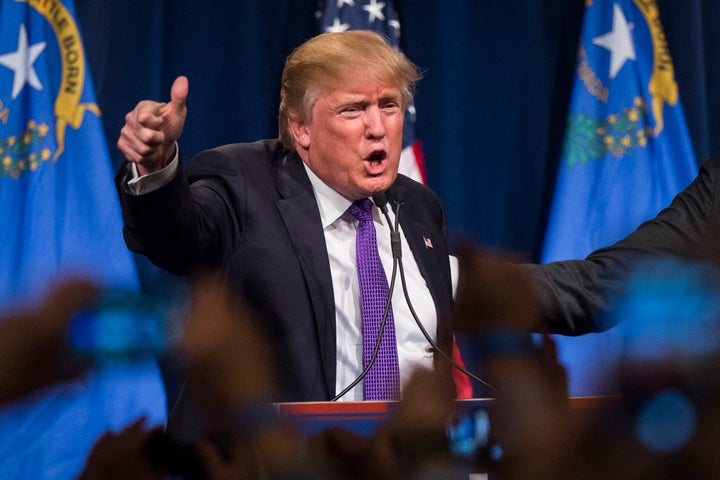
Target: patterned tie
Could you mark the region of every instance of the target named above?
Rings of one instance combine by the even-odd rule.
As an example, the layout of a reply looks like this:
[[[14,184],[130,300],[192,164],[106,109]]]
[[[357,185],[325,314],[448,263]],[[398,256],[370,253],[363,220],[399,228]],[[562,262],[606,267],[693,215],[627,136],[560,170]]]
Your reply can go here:
[[[389,293],[388,283],[378,254],[375,231],[372,216],[372,203],[368,198],[354,202],[347,211],[359,220],[356,236],[356,250],[362,322],[363,348],[363,365],[367,367],[377,340],[385,307]],[[392,309],[389,309],[377,358],[364,380],[364,400],[395,400],[399,398],[400,388],[398,359],[395,330],[393,319]]]

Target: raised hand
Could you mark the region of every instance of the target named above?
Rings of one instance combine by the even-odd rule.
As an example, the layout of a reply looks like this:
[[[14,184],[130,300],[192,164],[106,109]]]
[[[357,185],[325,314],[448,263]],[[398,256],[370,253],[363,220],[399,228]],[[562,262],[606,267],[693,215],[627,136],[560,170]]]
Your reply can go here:
[[[117,146],[129,162],[133,162],[137,165],[138,173],[144,175],[159,170],[167,165],[172,159],[175,154],[175,143],[182,133],[187,113],[186,101],[189,90],[188,78],[180,75],[172,84],[169,102],[163,103],[147,100],[142,101],[130,112],[125,117],[126,122],[121,131]]]
[[[88,306],[97,293],[97,289],[90,281],[83,279],[64,279],[54,286],[39,306],[7,315],[0,319],[0,403],[16,399],[48,385],[73,378],[84,372],[83,365],[77,364],[67,357],[66,346],[66,330],[73,314],[79,310]]]

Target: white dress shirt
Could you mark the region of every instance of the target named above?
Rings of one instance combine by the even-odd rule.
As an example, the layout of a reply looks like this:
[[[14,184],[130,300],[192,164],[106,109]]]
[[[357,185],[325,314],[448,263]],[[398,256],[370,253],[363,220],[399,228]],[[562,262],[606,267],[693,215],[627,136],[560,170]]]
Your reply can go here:
[[[355,249],[357,220],[346,211],[352,202],[323,183],[306,165],[305,167],[313,187],[320,214],[331,268],[336,314],[337,364],[336,371],[336,393],[340,392],[362,372],[362,325]],[[419,367],[431,368],[433,363],[433,350],[413,318],[404,296],[398,268],[392,298],[392,305],[398,351],[401,386],[406,383],[414,370]],[[436,340],[437,313],[428,287],[409,248],[404,234],[400,228],[403,247],[402,261],[408,291],[414,309],[427,332]],[[390,229],[384,216],[376,206],[372,210],[379,254],[390,286],[393,264],[390,237]],[[340,399],[347,401],[358,401],[363,399],[362,382]],[[390,209],[390,218],[394,223],[394,212]]]

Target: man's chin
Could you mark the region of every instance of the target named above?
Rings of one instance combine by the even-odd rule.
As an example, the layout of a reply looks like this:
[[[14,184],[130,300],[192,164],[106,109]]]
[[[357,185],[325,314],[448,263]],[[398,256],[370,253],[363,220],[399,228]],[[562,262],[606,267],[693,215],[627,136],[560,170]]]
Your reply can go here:
[[[397,177],[397,173],[390,175],[384,175],[365,179],[361,184],[355,184],[355,191],[351,193],[349,190],[344,194],[347,198],[358,199],[371,197],[375,193],[385,191],[391,187]]]
[[[397,171],[392,174],[387,173],[381,176],[372,179],[367,184],[370,195],[381,191],[385,191],[391,187],[397,177]]]

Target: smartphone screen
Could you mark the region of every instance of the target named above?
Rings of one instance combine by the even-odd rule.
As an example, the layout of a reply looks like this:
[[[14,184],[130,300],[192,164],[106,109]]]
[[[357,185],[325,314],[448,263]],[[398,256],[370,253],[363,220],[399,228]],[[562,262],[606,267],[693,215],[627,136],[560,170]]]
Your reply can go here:
[[[486,448],[489,444],[490,423],[488,411],[484,408],[458,408],[454,418],[447,424],[446,431],[449,442],[451,452],[456,456],[469,458],[477,456],[481,449]]]
[[[175,339],[176,324],[182,319],[170,318],[168,302],[156,297],[133,292],[107,292],[91,307],[78,313],[72,320],[69,327],[68,338],[70,346],[75,353],[84,358],[92,360],[98,363],[139,360],[160,355],[166,352]]]

